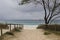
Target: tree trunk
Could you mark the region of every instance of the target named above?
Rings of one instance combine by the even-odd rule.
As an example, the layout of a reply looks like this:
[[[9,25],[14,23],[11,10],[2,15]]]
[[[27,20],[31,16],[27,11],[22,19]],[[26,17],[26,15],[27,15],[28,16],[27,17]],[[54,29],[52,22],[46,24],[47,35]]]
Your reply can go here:
[[[10,25],[10,33],[11,31],[11,23]]]
[[[2,26],[1,28],[1,37],[2,35]]]
[[[48,24],[49,24],[47,19],[45,17],[45,29],[48,29]]]

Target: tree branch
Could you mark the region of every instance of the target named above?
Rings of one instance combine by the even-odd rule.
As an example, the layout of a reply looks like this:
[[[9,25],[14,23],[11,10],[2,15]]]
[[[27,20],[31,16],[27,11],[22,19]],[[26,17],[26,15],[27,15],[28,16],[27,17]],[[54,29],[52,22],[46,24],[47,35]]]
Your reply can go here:
[[[50,25],[52,21],[53,22],[55,19],[60,18],[60,16],[58,16],[54,18],[50,21]]]
[[[45,17],[44,18],[46,24],[47,22],[47,17],[46,19],[47,13],[45,3],[45,2],[46,1],[42,0],[43,6],[45,13]]]
[[[45,13],[45,18],[47,14],[45,4],[44,0],[42,0],[43,6]]]
[[[60,14],[60,13],[56,13],[58,14],[55,14],[51,17],[53,17]]]
[[[52,8],[52,12],[50,18],[48,20],[48,24],[50,20],[56,15],[57,15],[59,14],[54,14],[53,16],[53,14],[56,9],[56,8],[60,6],[60,2],[59,5],[56,6],[56,0],[55,0],[53,10]]]
[[[49,0],[48,1],[48,7],[49,13],[47,17],[47,20],[49,18],[50,14],[50,9],[49,4]]]

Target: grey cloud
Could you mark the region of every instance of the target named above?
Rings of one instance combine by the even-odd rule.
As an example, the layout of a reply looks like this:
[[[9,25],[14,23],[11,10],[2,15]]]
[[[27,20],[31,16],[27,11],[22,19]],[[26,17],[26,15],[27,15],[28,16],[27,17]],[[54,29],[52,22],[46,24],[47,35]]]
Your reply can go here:
[[[4,19],[2,20],[7,19],[20,19],[18,20],[23,19],[43,19],[44,15],[44,11],[43,13],[41,6],[39,10],[39,7],[35,7],[37,8],[33,7],[36,5],[31,4],[27,5],[23,5],[19,6],[16,0],[0,0],[0,19]]]
[[[35,5],[31,3],[29,4],[23,5],[19,7],[18,6],[18,10],[22,11],[23,12],[39,12],[43,11],[43,9],[41,5]]]

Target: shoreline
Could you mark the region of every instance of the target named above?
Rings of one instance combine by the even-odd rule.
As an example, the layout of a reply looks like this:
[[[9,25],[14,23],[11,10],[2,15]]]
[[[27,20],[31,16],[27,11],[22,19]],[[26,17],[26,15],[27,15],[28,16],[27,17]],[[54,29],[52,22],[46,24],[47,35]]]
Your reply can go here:
[[[24,28],[22,29],[36,29],[37,26],[38,28],[38,25],[24,25]]]

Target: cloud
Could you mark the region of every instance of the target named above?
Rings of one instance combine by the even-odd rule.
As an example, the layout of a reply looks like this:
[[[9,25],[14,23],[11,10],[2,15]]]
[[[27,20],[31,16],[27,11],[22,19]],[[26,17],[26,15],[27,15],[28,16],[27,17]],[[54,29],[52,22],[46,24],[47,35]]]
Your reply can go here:
[[[0,0],[0,19],[10,19],[8,20],[15,19],[20,19],[18,20],[23,19],[35,19],[35,20],[39,19],[43,19],[44,15],[44,13],[42,7],[43,6],[39,6],[35,7],[35,5],[31,4],[27,5],[29,4],[23,5],[21,5],[19,6],[16,0]]]
[[[31,3],[30,4],[26,4],[18,7],[18,11],[19,10],[23,12],[39,12],[43,11],[43,9],[41,5],[35,5]]]

